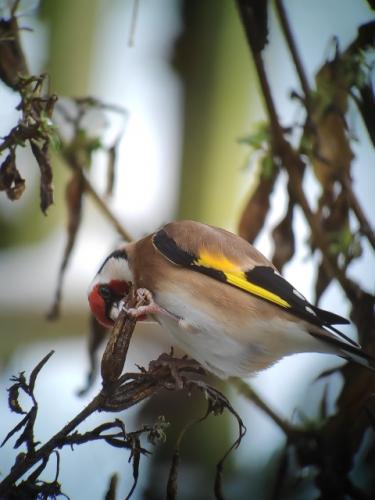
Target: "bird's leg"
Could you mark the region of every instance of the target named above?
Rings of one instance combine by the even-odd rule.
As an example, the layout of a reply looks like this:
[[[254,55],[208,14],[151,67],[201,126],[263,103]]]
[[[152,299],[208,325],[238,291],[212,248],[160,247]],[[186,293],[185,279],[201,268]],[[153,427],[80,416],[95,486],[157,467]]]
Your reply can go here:
[[[166,315],[175,319],[179,320],[180,318],[161,307],[155,302],[152,293],[148,289],[144,288],[140,288],[136,290],[136,294],[137,302],[135,307],[126,309],[127,314],[128,314],[134,318],[141,318],[147,316],[147,315],[160,314]],[[143,305],[137,305],[139,304],[145,304]]]

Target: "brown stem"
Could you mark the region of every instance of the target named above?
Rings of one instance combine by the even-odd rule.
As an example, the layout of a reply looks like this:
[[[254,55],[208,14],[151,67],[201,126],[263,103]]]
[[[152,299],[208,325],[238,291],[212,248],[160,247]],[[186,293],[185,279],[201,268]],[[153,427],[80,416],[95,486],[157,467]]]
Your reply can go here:
[[[241,379],[237,378],[231,378],[230,381],[231,385],[236,388],[239,393],[254,404],[274,421],[278,426],[285,434],[288,437],[293,434],[294,430],[288,422],[280,417],[275,411],[266,404],[263,400],[254,390],[251,386]]]
[[[264,99],[271,125],[271,127],[280,127],[277,112],[273,100],[270,87],[268,81],[263,62],[261,52],[258,47],[257,42],[257,25],[255,21],[255,18],[252,7],[247,0],[237,0],[237,4],[240,14],[247,39],[254,61],[258,75],[259,80]]]
[[[356,216],[359,223],[361,232],[365,235],[373,248],[375,250],[375,234],[352,188],[351,181],[349,178],[343,178],[341,182],[346,193],[351,207]]]
[[[303,190],[302,183],[302,173],[305,166],[299,155],[285,138],[277,113],[271,92],[260,51],[258,49],[255,43],[254,36],[254,30],[256,30],[256,24],[252,10],[249,6],[251,2],[244,0],[237,0],[237,2],[250,49],[255,62],[267,112],[269,117],[272,135],[272,146],[274,154],[280,158],[289,176],[291,189],[296,201],[301,207],[312,232],[314,243],[322,252],[324,266],[328,275],[337,279],[351,301],[357,300],[360,293],[360,289],[356,283],[346,277],[345,273],[340,269],[334,259],[330,257],[329,248],[329,243],[324,232],[322,231],[319,219],[311,209]]]
[[[108,205],[104,200],[97,192],[83,172],[82,172],[85,191],[89,194],[103,214],[113,225],[117,231],[125,240],[129,242],[133,240],[130,234],[125,229],[111,210]]]
[[[290,52],[298,75],[301,85],[303,91],[305,96],[305,103],[307,110],[309,109],[310,93],[310,88],[304,68],[299,54],[293,34],[291,30],[287,15],[284,7],[283,0],[275,0],[275,4],[279,17],[282,29]]]
[[[80,163],[74,154],[67,153],[63,155],[65,160],[71,168],[75,171],[79,171],[84,185],[84,190],[89,193],[92,198],[105,217],[111,222],[119,234],[127,241],[132,241],[133,239],[130,235],[125,229],[111,210],[105,201],[97,192],[89,180],[86,176],[82,167]]]

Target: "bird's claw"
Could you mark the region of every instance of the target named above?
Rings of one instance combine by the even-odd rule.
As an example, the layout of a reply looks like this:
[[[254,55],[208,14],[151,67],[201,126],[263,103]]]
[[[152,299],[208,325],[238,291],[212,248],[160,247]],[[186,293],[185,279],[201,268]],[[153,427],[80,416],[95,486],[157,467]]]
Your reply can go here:
[[[127,314],[132,317],[137,319],[148,315],[159,314],[167,315],[179,320],[177,317],[158,305],[154,300],[152,293],[148,289],[144,288],[138,288],[136,291],[136,303],[135,307],[125,309]]]

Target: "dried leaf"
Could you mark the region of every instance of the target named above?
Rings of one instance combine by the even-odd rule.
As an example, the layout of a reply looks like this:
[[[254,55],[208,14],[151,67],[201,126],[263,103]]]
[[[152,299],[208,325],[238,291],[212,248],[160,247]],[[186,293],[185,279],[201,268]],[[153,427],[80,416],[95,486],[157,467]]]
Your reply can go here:
[[[116,500],[117,487],[118,483],[118,476],[117,474],[113,474],[110,479],[108,488],[104,498],[104,500]]]
[[[68,210],[67,241],[65,247],[62,261],[60,266],[57,285],[53,304],[47,316],[50,320],[57,319],[60,313],[60,305],[62,294],[62,288],[65,272],[75,243],[81,220],[82,206],[82,198],[84,190],[84,180],[80,172],[75,172],[67,184],[66,189],[66,202]]]
[[[27,418],[24,430],[17,440],[14,446],[15,450],[19,447],[24,443],[25,443],[29,452],[34,452],[35,448],[34,436],[33,433],[34,429],[34,425],[37,413],[37,406],[33,406],[26,416]]]
[[[41,370],[48,361],[55,351],[51,350],[39,363],[35,366],[30,375],[29,382],[29,388],[30,394],[32,394],[34,389],[35,383],[38,375]]]
[[[167,484],[167,500],[175,500],[177,496],[178,475],[178,471],[180,460],[180,453],[179,449],[175,449],[173,455],[169,472]]]
[[[263,226],[270,207],[270,197],[276,180],[278,175],[278,170],[274,168],[272,174],[269,176],[260,176],[257,187],[250,197],[250,198],[241,216],[239,226],[239,235],[246,239],[249,243],[253,243]]]
[[[29,414],[27,414],[12,430],[8,433],[2,442],[0,446],[2,447],[9,439],[25,425],[26,425],[29,419]]]
[[[108,329],[100,324],[92,314],[90,314],[90,325],[89,330],[88,349],[90,365],[89,372],[88,372],[86,384],[78,393],[79,396],[84,396],[91,388],[94,382],[98,369],[98,364],[96,355],[100,346],[104,341],[108,334]]]
[[[21,384],[16,383],[8,389],[8,403],[11,410],[16,413],[21,414],[26,414],[26,413],[21,407],[18,400],[20,385]]]
[[[268,42],[268,30],[267,9],[268,3],[267,1],[251,0],[238,0],[238,5],[242,15],[245,28],[250,26],[254,29],[248,30],[248,37],[250,38],[252,47],[255,52],[261,52]]]
[[[40,184],[40,207],[45,216],[48,208],[53,202],[53,187],[52,183],[53,179],[52,169],[48,153],[49,141],[45,141],[45,142],[41,148],[34,140],[30,140],[31,149],[39,166],[41,175]]]
[[[326,384],[324,388],[324,390],[321,401],[319,407],[319,416],[320,420],[325,420],[328,416],[328,384]]]
[[[139,476],[139,467],[141,454],[141,450],[140,441],[138,437],[134,437],[132,452],[129,461],[132,461],[133,469],[133,479],[134,481],[132,486],[128,494],[125,499],[125,500],[129,500],[131,497],[137,485]]]
[[[5,191],[9,199],[13,201],[19,199],[23,193],[25,189],[25,180],[21,176],[16,166],[15,159],[16,161],[15,152],[12,148],[7,156],[3,162],[0,167],[0,191]]]
[[[294,204],[291,199],[289,199],[288,208],[285,216],[281,222],[273,229],[272,234],[274,245],[274,254],[272,260],[277,269],[281,272],[285,264],[293,257],[295,250],[295,242],[293,228],[293,218]]]
[[[25,58],[19,40],[19,30],[17,20],[13,15],[9,20],[4,19],[0,19],[0,78],[4,83],[14,90],[17,90],[17,85],[20,75],[26,75],[28,72]]]
[[[115,182],[115,173],[116,173],[115,169],[116,165],[116,156],[117,144],[116,142],[108,151],[107,176],[106,196],[110,196],[113,194],[113,190]]]
[[[332,281],[330,276],[326,273],[326,268],[323,264],[322,260],[319,265],[318,271],[315,283],[315,304],[318,305],[323,294],[331,282]]]
[[[362,116],[362,118],[374,147],[375,147],[375,97],[374,90],[370,82],[361,88],[360,93],[360,99],[356,97],[355,101],[360,112]]]

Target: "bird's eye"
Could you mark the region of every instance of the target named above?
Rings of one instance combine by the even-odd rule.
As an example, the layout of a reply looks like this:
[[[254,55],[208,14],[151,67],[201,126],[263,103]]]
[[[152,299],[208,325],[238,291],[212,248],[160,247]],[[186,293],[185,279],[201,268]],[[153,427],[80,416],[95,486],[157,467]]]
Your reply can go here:
[[[101,285],[98,290],[99,294],[104,300],[105,301],[109,300],[111,297],[111,292],[108,286],[104,285]]]

